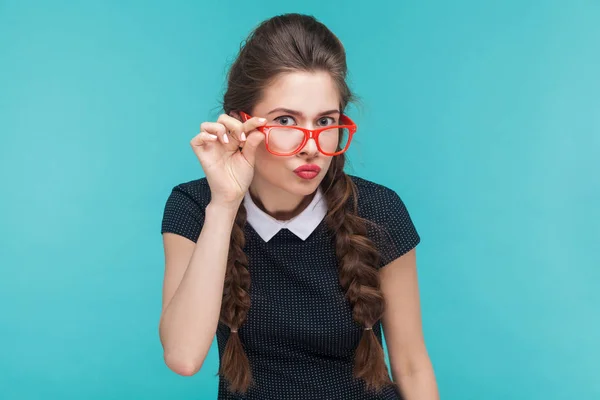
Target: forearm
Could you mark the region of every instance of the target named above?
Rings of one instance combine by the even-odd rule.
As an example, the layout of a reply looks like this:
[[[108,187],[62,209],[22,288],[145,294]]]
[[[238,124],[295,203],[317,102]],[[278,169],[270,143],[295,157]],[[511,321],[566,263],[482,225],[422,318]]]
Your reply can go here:
[[[409,373],[402,374],[398,374],[399,377],[397,381],[405,400],[439,400],[439,395],[434,372],[430,362]]]
[[[219,319],[227,260],[231,234],[237,210],[213,204],[209,204],[205,212],[205,221],[185,273],[176,291],[161,317],[160,326],[160,335],[164,350],[165,360],[170,367],[183,374],[190,375],[199,370],[213,341]]]

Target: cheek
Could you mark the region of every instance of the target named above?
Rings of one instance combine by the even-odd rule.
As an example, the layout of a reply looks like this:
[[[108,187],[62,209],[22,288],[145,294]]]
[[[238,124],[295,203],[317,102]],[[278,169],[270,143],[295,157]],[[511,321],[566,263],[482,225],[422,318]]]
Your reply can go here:
[[[260,147],[256,150],[255,168],[255,172],[263,176],[276,176],[285,173],[286,169],[286,165],[287,157],[279,157],[272,154],[267,151],[266,148]]]

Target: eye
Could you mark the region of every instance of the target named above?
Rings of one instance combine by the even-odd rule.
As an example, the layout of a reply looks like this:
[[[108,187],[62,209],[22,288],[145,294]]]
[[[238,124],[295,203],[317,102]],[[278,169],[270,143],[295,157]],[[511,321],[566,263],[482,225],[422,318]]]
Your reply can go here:
[[[295,122],[294,118],[290,116],[281,116],[276,118],[273,120],[277,122],[281,125],[286,126],[293,125],[292,122],[296,123]]]
[[[320,126],[327,126],[336,124],[336,120],[332,117],[323,117],[318,120]]]

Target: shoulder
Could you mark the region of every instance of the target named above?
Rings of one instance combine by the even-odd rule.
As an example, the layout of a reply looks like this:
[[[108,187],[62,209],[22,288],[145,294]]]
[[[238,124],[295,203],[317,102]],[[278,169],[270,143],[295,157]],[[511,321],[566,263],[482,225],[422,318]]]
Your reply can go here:
[[[396,191],[385,185],[353,175],[348,175],[356,186],[357,191],[359,214],[364,214],[366,218],[380,216],[399,207],[404,209],[404,203],[399,195]]]
[[[173,187],[171,193],[170,198],[173,199],[190,202],[195,204],[203,209],[210,203],[211,197],[210,188],[206,178],[202,178],[180,183]]]
[[[210,201],[210,188],[206,178],[202,178],[178,184],[172,188],[164,207],[162,222],[161,233],[174,233],[185,237],[193,241],[197,240],[204,222],[205,210]]]
[[[420,241],[420,237],[404,202],[396,191],[384,185],[355,176],[349,175],[356,186],[358,202],[358,215],[373,224],[367,224],[368,234],[380,251],[381,257],[380,268],[413,249]]]
[[[393,190],[385,185],[354,175],[348,174],[348,175],[356,186],[360,190],[371,193],[385,193]]]

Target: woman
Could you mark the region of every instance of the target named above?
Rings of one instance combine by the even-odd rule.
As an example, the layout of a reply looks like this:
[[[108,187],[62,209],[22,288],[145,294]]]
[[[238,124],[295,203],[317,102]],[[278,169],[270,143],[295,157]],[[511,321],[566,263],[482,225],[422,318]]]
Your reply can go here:
[[[164,208],[162,230],[166,260],[160,333],[166,365],[180,375],[193,375],[201,368],[216,332],[220,358],[218,399],[385,399],[430,400],[438,398],[433,370],[424,343],[420,319],[415,250],[420,238],[400,197],[387,187],[344,173],[345,154],[357,126],[342,112],[353,97],[346,83],[346,53],[339,39],[312,16],[288,13],[263,22],[249,36],[229,72],[222,114],[216,122],[202,122],[199,133],[190,143],[207,177],[175,186]],[[387,371],[382,346],[382,330],[387,343],[393,380]]]

